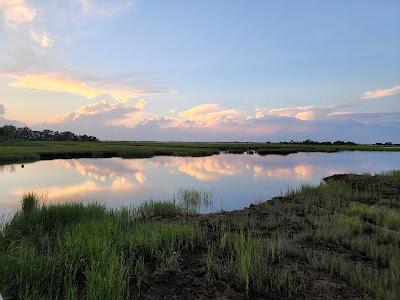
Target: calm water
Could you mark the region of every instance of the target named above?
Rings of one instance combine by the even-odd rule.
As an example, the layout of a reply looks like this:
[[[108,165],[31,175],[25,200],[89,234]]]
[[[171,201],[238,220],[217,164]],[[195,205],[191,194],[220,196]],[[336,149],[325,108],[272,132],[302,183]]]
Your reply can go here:
[[[304,183],[318,184],[322,178],[336,173],[355,172],[380,172],[385,170],[400,169],[400,153],[370,152],[343,152],[339,153],[301,153],[285,156],[271,155],[265,156],[224,154],[207,157],[156,157],[148,159],[132,159],[126,160],[118,158],[104,159],[84,159],[43,161],[27,164],[22,169],[20,165],[0,166],[0,214],[9,214],[19,208],[21,195],[28,190],[46,194],[47,202],[54,203],[74,201],[99,201],[110,207],[137,204],[148,199],[165,199],[172,196],[179,188],[205,188],[213,191],[215,201],[214,210],[230,210],[242,208],[252,203],[278,195],[289,187],[294,188]]]

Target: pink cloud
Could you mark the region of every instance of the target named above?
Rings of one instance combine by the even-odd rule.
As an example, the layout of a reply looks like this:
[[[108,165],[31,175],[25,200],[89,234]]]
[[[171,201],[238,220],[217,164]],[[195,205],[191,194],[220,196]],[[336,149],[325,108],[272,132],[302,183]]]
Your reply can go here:
[[[241,112],[235,109],[231,109],[225,108],[218,104],[202,104],[178,113],[179,117],[185,120],[191,121],[199,127],[210,127],[217,126],[221,123],[233,122],[239,120]]]
[[[398,85],[391,88],[385,89],[381,89],[371,90],[366,92],[362,95],[361,99],[365,100],[369,100],[384,97],[391,96],[395,95],[400,94],[400,85]]]

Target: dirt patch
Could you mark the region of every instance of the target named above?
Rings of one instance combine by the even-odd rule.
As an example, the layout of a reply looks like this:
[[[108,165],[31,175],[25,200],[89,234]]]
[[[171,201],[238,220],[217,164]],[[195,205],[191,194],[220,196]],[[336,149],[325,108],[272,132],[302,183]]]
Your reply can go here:
[[[145,299],[291,299],[373,299],[366,291],[352,285],[347,281],[332,273],[311,266],[303,256],[296,254],[298,249],[305,248],[316,253],[326,253],[330,255],[339,256],[350,263],[361,264],[368,268],[373,269],[379,272],[388,267],[372,259],[365,254],[352,250],[348,245],[310,238],[302,238],[302,236],[311,236],[315,226],[312,221],[313,216],[310,207],[306,207],[293,196],[277,197],[265,203],[251,206],[242,210],[194,216],[185,221],[197,223],[208,230],[210,239],[214,239],[222,226],[228,226],[232,231],[245,227],[255,236],[268,239],[282,234],[289,238],[294,238],[294,251],[285,255],[282,261],[272,267],[279,269],[283,266],[298,266],[305,285],[301,292],[294,296],[270,292],[263,296],[248,295],[227,279],[210,281],[207,276],[206,249],[199,249],[183,254],[179,262],[179,266],[177,270],[154,274],[150,279],[146,288]],[[398,206],[400,191],[400,181],[383,180],[381,175],[374,176],[344,174],[335,175],[325,179],[326,183],[332,180],[345,182],[358,191],[364,191],[366,196],[372,190],[371,196],[367,200],[372,203],[384,205],[388,202]],[[362,232],[367,236],[372,233]],[[180,219],[174,218],[173,223]],[[321,213],[317,209],[314,213]],[[320,209],[324,214],[324,208]]]
[[[197,249],[196,251],[184,253],[180,259],[178,270],[169,270],[164,272],[156,273],[149,279],[146,288],[144,299],[246,299],[246,295],[242,292],[236,290],[228,285],[221,282],[216,282],[210,283],[207,277],[207,268],[205,260],[205,249]]]

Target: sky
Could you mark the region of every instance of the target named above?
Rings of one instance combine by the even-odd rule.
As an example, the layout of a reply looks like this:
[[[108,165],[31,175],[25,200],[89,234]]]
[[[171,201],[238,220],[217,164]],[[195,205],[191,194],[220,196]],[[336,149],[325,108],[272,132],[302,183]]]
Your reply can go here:
[[[368,143],[390,141],[400,143],[400,117],[400,1],[341,0],[337,1],[232,0],[0,0],[0,125],[11,124],[39,129],[70,130],[79,134],[91,134],[105,140],[255,141],[314,140],[349,140]]]

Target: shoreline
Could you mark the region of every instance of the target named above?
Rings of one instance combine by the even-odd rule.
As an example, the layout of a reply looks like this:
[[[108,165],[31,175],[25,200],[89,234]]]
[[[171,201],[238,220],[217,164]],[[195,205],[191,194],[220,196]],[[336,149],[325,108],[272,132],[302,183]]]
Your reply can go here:
[[[20,141],[16,142],[6,142],[0,143],[0,165],[32,162],[43,160],[59,159],[82,158],[108,158],[117,157],[129,159],[130,158],[149,158],[157,156],[175,156],[202,157],[214,155],[223,152],[234,154],[242,154],[248,152],[260,155],[268,155],[272,154],[283,155],[287,155],[302,152],[321,152],[326,153],[348,151],[365,151],[400,152],[400,147],[394,145],[390,147],[383,145],[323,145],[319,144],[311,145],[300,144],[262,143],[220,143],[180,142],[25,142]]]

